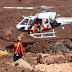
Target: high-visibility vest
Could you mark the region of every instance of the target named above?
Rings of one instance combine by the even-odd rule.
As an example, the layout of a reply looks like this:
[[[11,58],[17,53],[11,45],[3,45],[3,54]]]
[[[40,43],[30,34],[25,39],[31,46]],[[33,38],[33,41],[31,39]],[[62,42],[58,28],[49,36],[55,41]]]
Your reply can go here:
[[[36,29],[37,24],[34,24],[33,33],[38,33],[37,28]]]

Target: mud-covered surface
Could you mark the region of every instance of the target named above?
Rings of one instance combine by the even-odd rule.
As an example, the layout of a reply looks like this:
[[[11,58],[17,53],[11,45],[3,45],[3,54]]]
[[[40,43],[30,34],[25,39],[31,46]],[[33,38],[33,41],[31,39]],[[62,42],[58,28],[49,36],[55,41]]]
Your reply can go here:
[[[2,72],[6,71],[4,72],[13,72],[14,71],[15,72],[19,71],[20,72],[54,72],[55,70],[55,72],[59,71],[66,72],[72,72],[72,53],[64,53],[54,54],[56,55],[52,54],[54,55],[40,53],[34,54],[36,53],[26,53],[25,55],[25,59],[23,60],[21,59],[15,62],[13,62],[13,55],[10,54],[5,56],[0,56],[0,71]]]
[[[8,6],[27,6],[25,7],[31,6],[35,6],[33,7],[38,6],[44,5],[49,6],[47,5],[52,6],[61,6],[63,5],[64,7],[59,8],[55,8],[46,10],[47,11],[57,12],[57,14],[59,14],[63,17],[71,17],[72,15],[72,7],[71,5],[72,1],[70,0],[65,0],[67,1],[61,0],[62,1],[56,0],[58,1],[54,0],[53,1],[49,0],[39,0],[41,1],[37,0],[36,1],[32,0],[22,0],[20,3],[18,0],[10,1],[12,0],[8,0],[4,1],[6,0],[1,0],[0,3],[0,49],[8,49],[6,48],[12,49],[13,47],[14,42],[17,40],[17,36],[19,35],[22,36],[22,41],[21,41],[23,44],[23,48],[26,49],[31,46],[34,48],[39,48],[38,52],[41,52],[43,48],[43,52],[45,48],[46,51],[46,48],[50,46],[52,44],[57,43],[55,42],[63,40],[68,41],[70,41],[72,38],[72,25],[68,25],[64,26],[65,28],[64,30],[60,27],[55,28],[55,30],[57,38],[50,38],[40,39],[36,39],[31,37],[26,33],[22,34],[22,33],[17,31],[16,29],[16,25],[23,19],[22,16],[22,15],[27,16],[32,15],[30,14],[34,15],[39,12],[40,12],[42,11],[38,9],[30,10],[24,10],[8,9],[3,9],[3,7]],[[65,4],[66,6],[64,6]]]
[[[17,40],[17,36],[21,35],[22,39],[21,41],[23,45],[23,49],[25,54],[25,60],[31,64],[32,65],[37,65],[39,61],[39,64],[40,62],[38,58],[38,54],[36,53],[51,54],[51,55],[50,57],[49,55],[49,60],[51,57],[57,57],[58,56],[57,53],[60,53],[62,57],[59,58],[55,60],[54,58],[50,60],[49,61],[45,61],[44,59],[46,59],[47,60],[48,58],[47,56],[43,57],[43,59],[42,59],[44,63],[46,63],[48,65],[57,63],[58,64],[64,63],[68,63],[72,62],[70,60],[72,54],[71,52],[72,50],[72,25],[68,25],[64,26],[65,28],[64,30],[60,27],[55,28],[56,36],[58,37],[54,38],[49,38],[41,39],[37,39],[30,37],[28,33],[26,32],[23,33],[16,30],[16,28],[15,28],[18,23],[23,19],[22,16],[23,14],[24,16],[35,15],[35,14],[40,12],[42,11],[38,9],[30,10],[24,10],[8,9],[3,9],[3,7],[8,6],[21,6],[25,7],[40,6],[44,5],[49,6],[64,6],[62,7],[56,8],[45,10],[48,11],[57,12],[57,14],[59,14],[63,17],[72,17],[72,8],[71,3],[72,5],[72,0],[21,0],[23,1],[15,0],[0,0],[0,50],[5,50],[5,49],[10,52],[13,53],[13,45],[16,41]],[[29,70],[24,71],[24,68],[17,68],[16,66],[16,68],[12,66],[6,64],[5,62],[13,62],[13,56],[12,54],[8,54],[8,56],[0,56],[0,67],[1,72],[18,72],[16,71],[23,72],[27,72],[25,71],[29,72]],[[68,58],[64,57],[67,56],[63,53],[71,53]],[[30,53],[34,53],[35,54],[30,54]],[[42,65],[43,63],[41,61],[41,63]],[[48,31],[47,29],[46,33]],[[30,52],[29,53],[29,54],[26,53]],[[56,53],[56,56],[55,55]]]

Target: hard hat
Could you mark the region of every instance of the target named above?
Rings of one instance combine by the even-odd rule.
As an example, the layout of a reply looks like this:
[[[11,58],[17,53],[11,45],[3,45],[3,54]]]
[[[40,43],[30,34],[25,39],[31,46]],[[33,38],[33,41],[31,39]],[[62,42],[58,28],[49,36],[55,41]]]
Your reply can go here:
[[[18,36],[17,40],[21,40],[21,38],[22,37]]]

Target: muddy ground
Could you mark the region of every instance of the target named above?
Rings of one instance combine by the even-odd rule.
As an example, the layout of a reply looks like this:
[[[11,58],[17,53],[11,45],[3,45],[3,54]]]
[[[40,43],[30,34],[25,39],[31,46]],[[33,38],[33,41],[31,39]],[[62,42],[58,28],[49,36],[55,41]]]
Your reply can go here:
[[[15,29],[17,28],[15,28],[18,23],[23,19],[22,16],[23,14],[24,16],[35,15],[35,14],[40,12],[42,11],[38,9],[32,10],[24,10],[8,9],[3,9],[4,6],[22,6],[27,7],[32,6],[36,7],[34,6],[40,6],[44,5],[49,6],[60,6],[67,5],[65,6],[60,8],[56,8],[45,10],[48,11],[57,12],[57,14],[59,14],[63,17],[72,17],[72,8],[71,3],[72,5],[72,0],[23,0],[20,2],[17,0],[0,0],[0,50],[2,50],[6,49],[11,52],[14,53],[10,50],[13,50],[13,45],[17,39],[17,36],[20,36],[18,35],[22,36],[22,41],[21,41],[23,45],[23,48],[25,55],[26,56],[26,53],[30,52],[31,53],[46,53],[50,54],[51,49],[53,53],[54,54],[58,52],[62,53],[66,53],[70,51],[72,51],[72,25],[68,25],[64,26],[65,28],[64,30],[60,27],[55,28],[56,36],[58,37],[54,38],[49,38],[41,39],[37,39],[30,37],[28,33],[26,32],[25,31],[23,35],[21,32],[20,32]],[[13,62],[13,55],[10,54],[10,56],[1,56],[0,58],[3,60],[10,61],[8,62]],[[29,63],[31,61],[28,61],[29,57],[27,60],[27,56],[26,59]],[[5,68],[4,64],[5,66],[4,62],[3,65],[1,62],[0,66],[2,64]],[[1,72],[5,69],[3,68],[1,68],[2,71]],[[18,67],[16,71],[15,69],[15,72],[18,70]],[[22,71],[22,69],[19,70]],[[59,47],[58,49],[56,48]],[[64,49],[66,50],[63,50]],[[14,67],[13,68],[14,70]]]

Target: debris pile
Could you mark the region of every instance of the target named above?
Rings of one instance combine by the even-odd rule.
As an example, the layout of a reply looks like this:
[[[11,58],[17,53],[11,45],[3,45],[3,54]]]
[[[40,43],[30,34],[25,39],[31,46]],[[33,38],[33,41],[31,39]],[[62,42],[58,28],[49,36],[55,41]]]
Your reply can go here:
[[[41,72],[72,72],[72,63],[65,63],[61,64],[53,64],[49,65],[43,64],[39,64],[35,66],[35,71]],[[41,71],[39,71],[39,70],[40,70]]]
[[[57,71],[62,72],[72,72],[72,62],[70,62],[71,58],[69,61],[69,57],[71,57],[72,55],[72,53],[65,53],[65,55],[63,54],[50,55],[48,54],[40,54],[42,53],[36,55],[38,55],[37,58],[38,56],[37,60],[36,58],[37,64],[33,65],[30,65],[32,64],[22,59],[20,59],[13,63],[10,63],[10,66],[17,67],[21,68],[22,67],[24,72],[59,72]],[[34,58],[33,57],[34,54],[30,54],[29,53],[25,56],[27,56],[26,59],[28,56],[29,55],[31,56],[32,55],[32,57],[30,57],[30,61],[32,58],[32,60],[36,59]],[[49,64],[47,64],[47,62],[48,60]],[[33,62],[34,62],[34,61],[33,60]]]
[[[48,65],[53,64],[57,63],[55,64],[67,63],[72,62],[71,57],[72,57],[72,53],[67,53],[53,54],[54,55],[49,54],[37,53],[38,54],[31,53],[33,54],[29,53],[31,54],[27,53],[25,56],[25,60],[32,65],[43,64],[47,64]]]
[[[52,54],[61,53],[67,53],[72,51],[72,43],[70,42],[56,42],[55,45],[51,45],[50,48],[46,49],[48,50],[43,52],[44,53]]]

